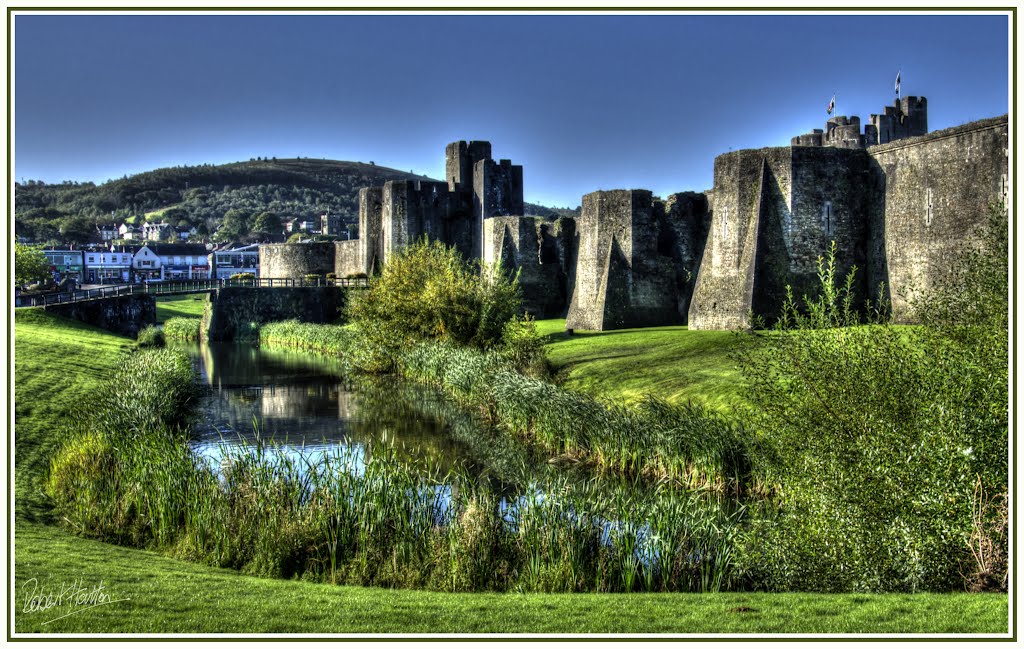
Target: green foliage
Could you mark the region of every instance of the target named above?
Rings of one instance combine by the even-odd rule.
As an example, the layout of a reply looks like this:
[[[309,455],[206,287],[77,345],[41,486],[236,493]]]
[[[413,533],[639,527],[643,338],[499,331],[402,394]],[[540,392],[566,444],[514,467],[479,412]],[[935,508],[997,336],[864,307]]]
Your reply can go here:
[[[539,378],[546,378],[550,373],[544,349],[544,339],[537,331],[536,321],[528,313],[521,317],[514,318],[506,322],[502,332],[502,342],[498,349],[501,356],[519,371],[525,374]]]
[[[516,316],[521,306],[517,279],[508,277],[497,268],[478,269],[464,261],[455,249],[436,241],[421,241],[390,257],[379,276],[373,279],[369,290],[353,296],[347,307],[347,318],[356,328],[368,353],[369,371],[387,371],[394,366],[394,355],[422,340],[440,340],[487,350],[500,344],[505,325]]]
[[[765,343],[743,361],[750,382],[755,422],[767,445],[760,462],[767,483],[776,487],[778,511],[767,514],[748,540],[746,561],[763,588],[840,591],[957,590],[979,580],[1005,584],[1005,573],[981,575],[971,539],[1003,539],[998,503],[977,514],[1007,493],[1007,261],[1005,212],[994,216],[985,248],[964,254],[951,277],[936,284],[918,304],[922,327],[896,327],[885,323],[855,327],[851,311],[826,264],[822,262],[823,300],[806,304],[805,313],[789,306],[785,325],[764,338]]]
[[[234,273],[229,278],[229,283],[241,285],[252,284],[255,282],[256,278],[255,274],[250,272],[244,272],[240,273]]]
[[[550,455],[588,461],[623,474],[664,478],[693,487],[740,489],[748,474],[748,431],[728,417],[698,405],[674,406],[651,396],[631,407],[606,402],[516,373],[497,352],[486,353],[448,343],[422,342],[400,356],[399,370],[408,379],[438,387],[460,403],[481,412],[494,423]]]
[[[140,347],[163,347],[165,344],[165,336],[162,328],[151,325],[143,328],[138,332],[137,339],[137,345]]]
[[[358,218],[358,191],[360,187],[382,185],[386,181],[419,178],[402,171],[347,162],[301,159],[244,162],[221,165],[199,165],[160,169],[95,185],[91,183],[21,183],[17,185],[15,213],[16,233],[37,242],[65,240],[60,230],[70,226],[69,235],[83,242],[95,236],[94,225],[97,219],[104,219],[132,223],[144,213],[158,212],[171,223],[186,220],[197,227],[199,237],[207,237],[218,229],[228,213],[234,209],[258,216],[243,230],[237,222],[222,233],[221,238],[249,240],[255,235],[277,233],[282,229],[270,219],[260,224],[259,216],[265,213],[315,219],[325,208],[353,224]],[[66,221],[70,218],[87,220],[89,229],[78,227],[83,221]]]
[[[200,338],[200,318],[190,317],[177,317],[168,319],[164,324],[163,329],[164,336],[168,339],[190,341],[198,341]]]
[[[284,229],[280,218],[275,212],[265,211],[257,215],[253,220],[253,231],[258,233],[267,234],[280,234]]]
[[[232,208],[225,213],[220,227],[214,234],[213,241],[232,241],[241,239],[250,233],[250,214],[247,210]]]
[[[20,243],[14,243],[15,259],[15,285],[20,286],[45,280],[51,277],[49,269],[50,264],[40,247],[27,245]]]

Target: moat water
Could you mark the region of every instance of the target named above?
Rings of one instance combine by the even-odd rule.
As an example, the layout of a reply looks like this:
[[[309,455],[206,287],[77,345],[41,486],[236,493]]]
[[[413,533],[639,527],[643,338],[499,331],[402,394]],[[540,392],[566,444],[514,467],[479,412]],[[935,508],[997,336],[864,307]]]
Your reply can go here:
[[[482,472],[488,462],[458,438],[459,429],[473,424],[450,407],[435,392],[391,379],[353,382],[346,378],[338,362],[301,352],[262,349],[248,344],[214,343],[200,345],[180,345],[193,359],[202,383],[208,388],[199,405],[199,419],[193,427],[193,447],[197,453],[215,463],[222,459],[226,449],[238,445],[275,447],[297,457],[311,457],[341,447],[357,458],[366,456],[387,445],[414,463],[429,462],[446,472],[460,465]]]

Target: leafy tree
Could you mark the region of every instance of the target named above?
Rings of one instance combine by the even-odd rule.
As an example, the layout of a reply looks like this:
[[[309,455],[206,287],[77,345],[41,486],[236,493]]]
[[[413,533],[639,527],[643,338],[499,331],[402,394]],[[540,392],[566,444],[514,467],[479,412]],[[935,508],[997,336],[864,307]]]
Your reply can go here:
[[[66,243],[84,244],[96,240],[98,237],[94,221],[83,216],[69,216],[62,221],[59,230],[60,235]]]
[[[15,243],[15,286],[21,286],[50,278],[50,264],[40,247],[27,245],[20,243]]]
[[[775,490],[774,507],[756,522],[746,545],[745,563],[759,586],[778,590],[875,591],[1005,587],[1008,402],[1008,258],[1005,211],[993,210],[984,247],[964,252],[948,277],[936,283],[916,304],[922,325],[902,328],[884,322],[860,325],[851,307],[848,288],[836,285],[833,257],[820,261],[822,296],[797,308],[791,296],[774,331],[761,336],[764,344],[741,361],[750,385],[754,420],[764,447],[758,461],[764,482]]]
[[[394,353],[425,339],[443,340],[489,350],[500,344],[506,323],[514,319],[522,305],[517,279],[508,277],[496,267],[478,268],[465,262],[455,249],[436,241],[421,241],[392,256],[366,292],[351,299],[346,312],[363,341],[362,349],[369,352],[366,369],[390,370]]]
[[[276,213],[265,211],[256,216],[253,221],[253,232],[268,234],[280,234],[283,230],[283,226],[280,218]]]
[[[238,209],[230,209],[225,214],[221,226],[217,231],[214,238],[219,241],[227,241],[240,239],[247,235],[250,231],[249,220],[249,212]]]

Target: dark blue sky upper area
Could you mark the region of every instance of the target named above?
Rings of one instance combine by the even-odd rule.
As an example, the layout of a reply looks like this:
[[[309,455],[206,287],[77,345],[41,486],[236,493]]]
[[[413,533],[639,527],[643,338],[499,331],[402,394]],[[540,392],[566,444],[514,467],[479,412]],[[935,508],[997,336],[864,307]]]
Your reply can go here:
[[[578,206],[581,195],[598,189],[647,188],[659,195],[711,187],[714,156],[735,149],[788,145],[790,137],[825,125],[827,102],[836,93],[838,114],[860,115],[863,122],[893,101],[895,72],[902,67],[903,94],[927,96],[931,131],[1008,112],[1008,17],[991,15],[880,15],[862,16],[584,16],[243,16],[83,16],[17,15],[15,21],[15,179],[102,181],[163,166],[230,162],[258,156],[303,157],[364,161],[444,178],[444,144],[459,139],[491,140],[494,155],[523,165],[526,201],[563,206]]]

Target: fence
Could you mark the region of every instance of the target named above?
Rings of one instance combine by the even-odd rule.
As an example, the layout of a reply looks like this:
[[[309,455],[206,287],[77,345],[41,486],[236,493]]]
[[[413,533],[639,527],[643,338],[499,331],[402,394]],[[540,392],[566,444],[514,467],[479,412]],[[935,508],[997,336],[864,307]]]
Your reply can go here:
[[[117,285],[98,288],[17,297],[15,306],[39,306],[68,303],[94,299],[101,299],[135,294],[168,295],[207,292],[226,287],[278,288],[335,286],[342,288],[367,288],[369,284],[367,278],[346,278],[330,280],[326,279],[257,278],[253,279],[224,279],[190,280]]]

